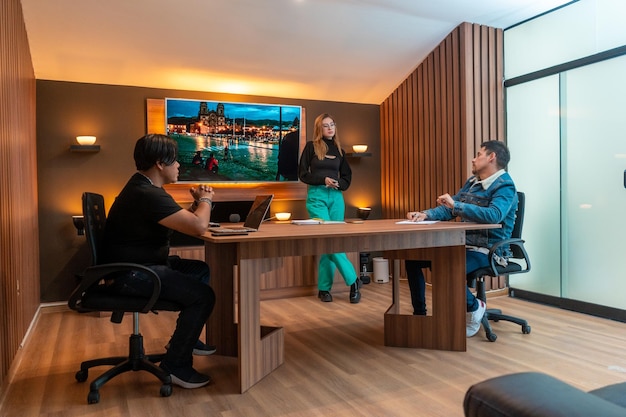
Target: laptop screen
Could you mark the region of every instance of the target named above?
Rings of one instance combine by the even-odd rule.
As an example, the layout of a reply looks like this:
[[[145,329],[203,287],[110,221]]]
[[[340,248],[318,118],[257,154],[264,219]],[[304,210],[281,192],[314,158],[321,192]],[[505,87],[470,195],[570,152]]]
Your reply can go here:
[[[250,227],[248,228],[258,229],[265,217],[269,209],[271,202],[273,198],[273,195],[258,195],[255,199],[246,218],[244,225],[244,227]]]
[[[244,222],[247,217],[248,212],[249,213],[253,203],[253,200],[249,200],[245,201],[220,201],[214,203],[211,209],[211,221],[218,223],[236,223],[240,221],[239,219],[243,219]]]

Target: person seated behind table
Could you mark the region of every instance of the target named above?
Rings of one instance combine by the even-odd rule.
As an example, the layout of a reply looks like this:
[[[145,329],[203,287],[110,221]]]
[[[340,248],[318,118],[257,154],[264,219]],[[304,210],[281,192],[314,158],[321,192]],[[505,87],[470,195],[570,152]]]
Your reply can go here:
[[[207,161],[206,165],[206,169],[211,172],[216,173],[218,172],[219,168],[219,164],[218,160],[214,157],[214,153],[210,153],[210,155]]]
[[[105,228],[103,243],[105,262],[126,262],[143,264],[156,272],[162,282],[159,298],[179,304],[181,308],[176,325],[160,367],[170,374],[173,383],[185,388],[198,388],[210,383],[210,377],[196,371],[193,367],[193,354],[209,355],[215,352],[215,347],[206,345],[199,340],[203,328],[214,307],[216,294],[209,285],[210,273],[208,265],[202,261],[169,256],[169,241],[172,230],[194,236],[200,235],[206,231],[209,224],[214,192],[211,187],[202,185],[188,189],[195,201],[188,211],[180,207],[162,185],[177,182],[180,164],[177,160],[177,143],[166,135],[148,134],[139,139],[135,144],[134,158],[137,171],[128,181],[111,206]],[[152,293],[152,283],[140,275],[133,275],[115,281],[119,293],[149,297]]]
[[[505,170],[510,158],[510,152],[503,142],[494,140],[483,142],[472,163],[472,176],[466,182],[456,195],[443,194],[436,199],[439,206],[420,212],[408,212],[407,218],[414,221],[431,220],[451,220],[459,216],[464,221],[483,223],[498,223],[502,225],[500,229],[482,230],[467,230],[466,235],[466,273],[468,274],[490,264],[488,257],[489,248],[496,242],[510,238],[513,229],[518,201],[515,185],[511,177]],[[423,261],[407,260],[405,264],[415,315],[426,315],[423,268],[430,266],[429,262]],[[476,298],[466,287],[466,336],[471,337],[477,333],[486,309],[485,302]],[[498,263],[505,265],[511,249],[504,250],[500,247]]]

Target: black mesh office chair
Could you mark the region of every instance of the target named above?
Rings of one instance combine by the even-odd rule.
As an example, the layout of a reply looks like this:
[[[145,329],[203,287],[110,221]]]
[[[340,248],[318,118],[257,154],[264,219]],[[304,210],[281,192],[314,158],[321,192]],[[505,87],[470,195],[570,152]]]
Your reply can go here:
[[[75,375],[77,381],[82,382],[87,381],[89,368],[108,364],[114,366],[91,382],[88,397],[88,404],[98,403],[100,398],[99,388],[114,377],[124,372],[145,370],[153,374],[161,380],[160,395],[166,397],[172,394],[171,376],[155,364],[162,360],[164,353],[155,355],[144,355],[143,338],[139,331],[139,314],[158,310],[179,311],[180,307],[175,303],[158,300],[161,284],[158,275],[151,270],[139,264],[125,263],[102,264],[100,252],[106,219],[103,195],[85,192],[82,197],[83,212],[86,236],[93,259],[93,266],[87,268],[81,281],[70,297],[68,304],[70,308],[79,312],[112,312],[111,321],[115,323],[121,322],[125,312],[133,312],[133,332],[129,338],[129,356],[125,356],[95,359],[82,362],[80,370]],[[149,299],[142,297],[121,295],[115,290],[117,278],[127,276],[127,274],[141,274],[154,282],[153,294]]]
[[[476,270],[467,275],[467,282],[470,287],[476,287],[476,294],[478,298],[486,302],[485,282],[484,281],[486,276],[493,277],[523,273],[530,271],[531,266],[529,257],[524,247],[524,240],[521,239],[524,215],[525,203],[525,196],[523,192],[518,192],[518,204],[513,231],[510,239],[500,241],[493,245],[489,252],[490,266]],[[497,335],[493,332],[489,321],[507,321],[515,323],[521,326],[522,333],[526,334],[530,333],[531,329],[526,320],[512,316],[503,314],[501,310],[488,308],[482,320],[482,324],[485,330],[486,336],[488,340],[493,342],[497,339]],[[496,249],[505,245],[509,245],[513,254],[506,267],[497,264],[493,255]]]

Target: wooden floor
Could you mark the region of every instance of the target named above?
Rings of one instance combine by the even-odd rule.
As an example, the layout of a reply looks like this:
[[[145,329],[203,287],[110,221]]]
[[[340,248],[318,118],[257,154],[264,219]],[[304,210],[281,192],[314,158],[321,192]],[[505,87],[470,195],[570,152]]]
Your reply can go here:
[[[18,369],[5,392],[0,417],[126,416],[185,417],[206,416],[241,417],[260,416],[443,416],[448,417],[463,416],[462,400],[469,386],[487,378],[514,372],[531,370],[549,373],[585,390],[626,380],[626,324],[557,309],[506,297],[491,298],[487,304],[528,319],[532,327],[532,333],[524,336],[517,325],[501,322],[493,325],[499,339],[494,343],[487,342],[482,332],[468,340],[467,353],[383,347],[383,314],[390,302],[391,284],[371,284],[364,287],[361,304],[349,305],[347,293],[336,294],[334,303],[322,303],[314,296],[262,302],[263,323],[285,327],[285,364],[242,395],[237,392],[236,359],[215,356],[195,358],[195,368],[211,375],[214,380],[207,387],[189,391],[175,386],[171,397],[159,397],[160,381],[148,374],[134,371],[115,378],[102,388],[100,404],[87,405],[88,383],[77,383],[73,377],[81,361],[89,358],[127,354],[127,338],[132,326],[131,316],[120,325],[113,325],[109,320],[68,311],[42,314],[19,357]],[[141,326],[147,352],[162,351],[174,326],[176,315],[169,313],[141,316]],[[106,368],[97,368],[90,373],[90,379]]]

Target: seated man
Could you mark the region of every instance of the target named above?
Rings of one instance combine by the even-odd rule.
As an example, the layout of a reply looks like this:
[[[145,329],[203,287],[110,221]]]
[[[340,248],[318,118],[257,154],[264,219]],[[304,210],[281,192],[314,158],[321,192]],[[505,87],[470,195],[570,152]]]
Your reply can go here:
[[[160,366],[170,374],[173,383],[185,388],[198,388],[210,383],[210,377],[197,372],[192,366],[192,353],[205,355],[215,352],[215,348],[202,343],[198,339],[215,303],[215,293],[209,285],[210,272],[207,264],[203,261],[183,259],[169,256],[169,238],[173,230],[196,236],[204,233],[208,228],[214,192],[211,187],[203,185],[189,189],[195,201],[189,211],[180,207],[162,187],[167,184],[176,182],[178,177],[177,144],[173,139],[163,135],[149,134],[139,139],[135,144],[134,158],[137,171],[129,180],[112,205],[106,223],[103,246],[105,262],[128,262],[142,264],[154,270],[161,280],[160,299],[172,301],[180,305],[181,309],[175,330],[168,346],[168,350]],[[139,275],[125,278],[120,290],[124,293],[151,296],[152,284]]]
[[[439,206],[420,212],[408,212],[407,218],[414,221],[431,220],[450,220],[460,216],[463,221],[494,224],[500,223],[503,228],[484,230],[472,230],[466,232],[466,274],[490,264],[487,255],[490,248],[495,242],[510,238],[513,229],[517,204],[517,193],[513,180],[505,170],[510,158],[509,150],[504,143],[495,140],[483,142],[476,156],[472,161],[472,170],[473,176],[469,178],[459,192],[455,195],[443,194],[436,199]],[[415,314],[426,314],[423,267],[429,266],[429,262],[408,260],[405,264]],[[471,337],[477,333],[486,309],[485,303],[474,296],[467,288],[467,299],[466,336]],[[498,253],[499,261],[505,266],[509,255],[508,250]]]

